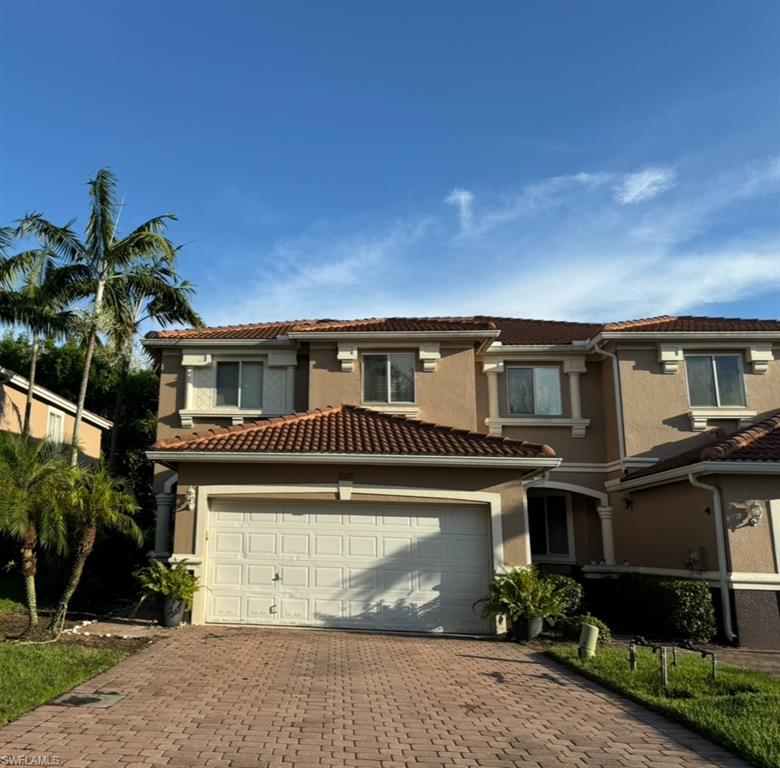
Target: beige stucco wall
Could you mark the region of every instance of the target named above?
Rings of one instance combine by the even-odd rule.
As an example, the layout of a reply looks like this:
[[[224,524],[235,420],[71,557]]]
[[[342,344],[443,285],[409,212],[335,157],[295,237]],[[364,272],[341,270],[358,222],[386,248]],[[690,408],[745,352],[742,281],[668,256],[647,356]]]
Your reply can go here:
[[[620,377],[627,451],[627,455],[655,455],[663,458],[694,447],[707,439],[705,433],[692,431],[688,414],[690,409],[685,366],[681,365],[675,374],[664,374],[658,359],[658,346],[654,345],[643,348],[617,349],[620,360]],[[769,371],[765,374],[754,374],[748,362],[743,359],[747,404],[747,408],[758,413],[757,420],[780,410],[780,359],[769,363]],[[727,431],[732,431],[738,427],[735,421],[712,421],[711,426],[718,426]],[[719,350],[724,353],[742,353],[741,349]]]
[[[721,498],[727,536],[730,565],[730,570],[737,572],[780,573],[780,553],[775,553],[772,538],[772,527],[768,506],[768,500],[780,499],[780,476],[722,475],[715,478],[702,478],[707,482],[717,485],[721,490]],[[753,527],[747,524],[747,515],[750,504],[754,501],[760,502],[765,512],[757,526]]]
[[[163,350],[161,355],[157,435],[157,439],[164,439],[182,433],[178,412],[183,405],[185,384],[183,368],[181,364],[181,349]]]
[[[420,419],[455,427],[472,430],[476,430],[476,398],[474,374],[474,347],[455,347],[441,345],[441,356],[435,371],[424,372],[418,359],[416,365],[415,390]],[[363,401],[361,362],[356,363],[352,371],[342,371],[335,344],[312,344],[309,353],[309,409],[346,404],[361,405]],[[416,355],[416,347],[386,349],[378,347],[361,349],[361,353],[384,352],[408,352]]]
[[[518,473],[507,470],[440,468],[422,467],[418,468],[355,466],[263,464],[230,464],[188,463],[180,465],[178,487],[183,494],[188,487],[204,485],[295,484],[307,483],[336,484],[341,473],[352,473],[354,485],[377,485],[409,488],[459,490],[497,493],[501,495],[504,556],[507,565],[526,564],[525,531],[522,487]],[[194,549],[194,514],[185,509],[180,502],[175,517],[174,540],[174,552],[178,554],[192,553]],[[307,493],[285,496],[291,500],[297,497],[307,499]],[[324,498],[335,501],[335,493]]]
[[[616,558],[617,562],[637,566],[677,569],[685,569],[689,551],[699,552],[701,547],[705,548],[704,559],[700,566],[701,570],[716,570],[718,566],[712,495],[685,482],[680,482],[648,489],[611,495]],[[623,498],[631,499],[631,507],[625,508]]]
[[[26,393],[8,384],[2,384],[0,388],[0,430],[20,433],[23,422],[26,398]],[[64,414],[64,441],[67,445],[72,438],[74,423],[74,416],[37,398],[33,400],[30,423],[30,435],[37,439],[43,439],[47,436],[49,407]],[[82,452],[88,457],[96,459],[100,457],[102,431],[92,424],[82,420],[79,440]]]

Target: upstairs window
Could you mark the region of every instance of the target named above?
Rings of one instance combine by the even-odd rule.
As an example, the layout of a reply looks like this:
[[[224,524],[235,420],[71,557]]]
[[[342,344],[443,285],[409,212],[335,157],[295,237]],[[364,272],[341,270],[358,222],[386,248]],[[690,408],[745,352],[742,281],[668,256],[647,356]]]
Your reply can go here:
[[[724,407],[731,406],[746,406],[746,399],[742,359],[740,355],[692,355],[685,358],[690,404],[694,406]]]
[[[507,367],[508,407],[510,415],[545,415],[558,416],[562,414],[562,407],[560,377],[559,367]]]
[[[531,549],[532,556],[543,558],[554,558],[567,559],[572,556],[570,537],[569,514],[566,495],[562,494],[558,495],[528,495],[528,507]]]
[[[64,414],[60,411],[50,408],[48,414],[46,439],[57,444],[62,444],[64,441],[64,436],[65,418]]]
[[[216,407],[231,407],[245,409],[262,409],[262,401],[263,365],[259,362],[216,362]]]
[[[411,354],[402,353],[400,354],[368,354],[363,356],[363,402],[368,403],[415,403],[415,357]]]

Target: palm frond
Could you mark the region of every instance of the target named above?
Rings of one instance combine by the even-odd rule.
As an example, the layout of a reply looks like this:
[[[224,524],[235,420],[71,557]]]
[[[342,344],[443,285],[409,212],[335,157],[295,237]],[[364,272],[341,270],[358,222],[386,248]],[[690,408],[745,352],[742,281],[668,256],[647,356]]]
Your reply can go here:
[[[88,182],[89,194],[91,201],[91,210],[86,229],[87,246],[91,261],[100,264],[104,263],[115,239],[117,222],[116,223],[117,209],[115,196],[116,184],[116,178],[109,168],[100,169],[94,178]]]
[[[86,250],[72,229],[73,220],[61,227],[53,224],[38,213],[31,213],[20,220],[16,233],[17,237],[35,236],[46,246],[50,248],[61,257],[70,262],[79,262],[85,258]]]

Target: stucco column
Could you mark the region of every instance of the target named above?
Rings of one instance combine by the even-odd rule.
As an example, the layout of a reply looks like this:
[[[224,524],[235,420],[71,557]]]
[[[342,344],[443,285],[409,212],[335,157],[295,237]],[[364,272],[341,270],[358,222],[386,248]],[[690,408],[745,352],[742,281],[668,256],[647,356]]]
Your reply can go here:
[[[612,506],[598,506],[597,511],[600,519],[602,538],[603,558],[606,565],[614,565],[616,561],[615,557],[614,540],[612,518]]]
[[[490,435],[502,436],[502,428],[500,424],[496,423],[500,416],[499,407],[499,385],[498,380],[499,374],[503,373],[504,369],[503,361],[495,362],[489,362],[487,361],[483,363],[483,373],[487,376],[488,390],[488,430]]]
[[[168,540],[171,512],[176,498],[175,494],[167,493],[159,493],[155,495],[156,503],[156,521],[154,557],[166,557],[170,555]]]
[[[193,367],[189,366],[184,368],[185,376],[185,400],[184,409],[187,410],[191,409],[193,405],[193,396],[194,382],[193,384],[194,374]]]

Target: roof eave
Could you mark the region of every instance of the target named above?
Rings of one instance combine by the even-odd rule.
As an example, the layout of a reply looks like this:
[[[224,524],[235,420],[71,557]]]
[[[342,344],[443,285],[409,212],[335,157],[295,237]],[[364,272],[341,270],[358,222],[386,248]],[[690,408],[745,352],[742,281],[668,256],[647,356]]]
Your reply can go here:
[[[669,331],[603,331],[589,339],[588,345],[591,347],[605,340],[623,340],[627,339],[636,340],[668,340],[672,339],[693,340],[733,339],[738,340],[775,340],[780,341],[780,332],[776,331],[679,331],[671,330]]]
[[[55,406],[72,415],[76,415],[77,405],[41,385],[35,384],[33,388],[33,397]],[[0,373],[3,377],[4,382],[16,386],[25,391],[29,391],[30,381],[19,374],[0,366]],[[113,422],[85,409],[82,413],[83,420],[103,430],[107,430],[113,428]]]
[[[563,459],[556,457],[506,457],[452,456],[384,455],[339,453],[287,453],[165,450],[149,450],[146,454],[150,460],[165,464],[187,462],[278,463],[339,464],[391,465],[402,466],[463,467],[537,470],[541,468],[553,469],[559,466]]]
[[[266,347],[276,346],[293,347],[287,335],[268,339],[259,339],[243,338],[239,339],[231,338],[144,338],[141,343],[146,348],[175,347],[202,347],[207,346],[222,347],[226,346],[245,347],[255,347],[259,346]]]
[[[647,475],[631,480],[610,483],[610,489],[619,491],[639,489],[681,481],[691,474],[697,475],[710,474],[780,474],[780,461],[749,461],[731,460],[729,461],[702,461]]]

